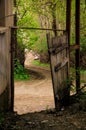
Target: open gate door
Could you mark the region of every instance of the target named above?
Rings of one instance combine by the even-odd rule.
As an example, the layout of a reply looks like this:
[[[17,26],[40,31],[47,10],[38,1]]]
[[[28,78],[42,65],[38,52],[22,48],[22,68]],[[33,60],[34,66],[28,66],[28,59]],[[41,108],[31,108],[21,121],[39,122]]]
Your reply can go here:
[[[62,36],[58,36],[53,38],[50,38],[50,35],[47,35],[48,47],[50,59],[51,72],[52,78],[53,88],[54,92],[55,106],[56,110],[61,110],[62,107],[67,105],[69,102],[69,93],[70,95],[69,90],[70,90],[69,87],[69,81],[68,83],[69,79],[68,80],[69,76],[69,56],[68,43],[68,39],[67,34],[63,34]]]

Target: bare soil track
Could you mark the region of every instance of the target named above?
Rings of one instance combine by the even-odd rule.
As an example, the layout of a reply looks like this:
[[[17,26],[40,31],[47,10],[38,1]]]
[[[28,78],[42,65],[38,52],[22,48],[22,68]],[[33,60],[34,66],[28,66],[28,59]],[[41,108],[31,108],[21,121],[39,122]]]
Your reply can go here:
[[[46,68],[36,67],[28,66],[30,67],[27,67],[30,74],[30,80],[28,81],[16,81],[15,84],[15,101],[14,110],[18,112],[18,114],[24,114],[28,112],[31,112],[43,110],[49,108],[54,108],[54,104],[53,93],[52,83],[50,74],[50,70]]]

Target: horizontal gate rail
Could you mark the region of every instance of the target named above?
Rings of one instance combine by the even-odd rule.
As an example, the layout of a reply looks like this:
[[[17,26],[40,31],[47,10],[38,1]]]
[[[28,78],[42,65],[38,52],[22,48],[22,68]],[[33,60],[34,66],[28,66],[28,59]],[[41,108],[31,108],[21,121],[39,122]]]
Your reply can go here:
[[[58,46],[60,47],[53,47],[48,50],[50,54],[51,53],[54,55],[58,54],[58,53],[67,48],[68,48],[68,45],[66,44],[62,45]]]
[[[52,31],[59,31],[66,32],[66,30],[61,29],[63,30],[58,29],[60,30],[49,28],[50,29],[46,28],[37,28],[29,27],[25,27],[13,26],[9,27],[15,29],[19,29],[30,30],[28,29],[35,30],[42,30],[47,31],[45,30]]]

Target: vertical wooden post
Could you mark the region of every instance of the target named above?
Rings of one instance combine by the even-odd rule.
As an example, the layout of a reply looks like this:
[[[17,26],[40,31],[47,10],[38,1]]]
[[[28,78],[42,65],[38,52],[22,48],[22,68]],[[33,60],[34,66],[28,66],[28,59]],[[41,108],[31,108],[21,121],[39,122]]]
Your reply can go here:
[[[14,109],[14,63],[13,58],[14,60],[13,56],[14,58],[13,54],[14,50],[14,30],[15,29],[11,28],[11,108],[10,109],[13,113]]]
[[[0,26],[3,26],[4,28],[5,24],[5,16],[4,18],[5,14],[5,0],[0,0]]]
[[[70,47],[70,39],[71,25],[71,0],[66,0],[66,30],[68,38],[68,47]],[[67,75],[68,81],[70,77],[69,78],[69,73],[70,69],[69,71],[70,62],[68,62],[68,66]],[[68,48],[67,52],[68,50],[68,56],[70,61],[70,53]],[[67,90],[69,94],[70,97],[70,90],[71,89]],[[69,96],[67,99],[68,105],[69,103]],[[70,84],[68,84],[68,88],[70,88]]]
[[[70,47],[70,36],[71,24],[71,0],[66,0],[66,28],[68,35],[68,44]]]
[[[13,26],[13,14],[12,16],[13,12],[12,10],[13,8],[13,1],[11,0],[5,0],[5,16],[12,15],[6,18],[5,19],[5,25],[6,27]]]
[[[51,75],[53,88],[54,99],[55,107],[55,109],[57,105],[57,101],[55,95],[55,93],[54,84],[55,86],[54,82],[54,78],[52,68],[51,59],[51,55],[49,51],[51,39],[50,38],[50,33],[47,33],[46,36],[47,40],[48,52],[49,53],[50,65]]]
[[[57,36],[57,30],[56,32],[57,26],[56,20],[57,22],[56,17],[56,4],[54,4],[52,10],[52,14],[53,20],[52,25],[52,29],[55,29],[53,31],[55,36]]]
[[[13,5],[12,0],[0,0],[0,26],[3,26],[3,27],[8,27],[13,25],[12,7],[14,7],[12,6]],[[9,15],[10,15],[10,16]],[[8,17],[9,16],[9,17]]]
[[[76,39],[76,45],[79,45],[80,47],[80,0],[76,1],[78,0],[76,0],[75,5],[76,9],[75,12],[76,10],[75,15],[75,22],[76,24],[75,33],[76,37],[75,35]],[[75,54],[75,58],[76,64],[75,62],[76,76],[76,92],[79,93],[80,89],[80,48],[79,48],[77,49],[76,50]]]
[[[10,101],[12,100],[10,99],[15,100],[11,98],[11,92],[12,94],[11,89],[12,82],[11,79],[12,78],[11,75],[12,77],[11,72],[12,65],[11,62],[12,61],[11,58],[12,58],[10,52],[11,51],[10,48],[11,50],[10,42],[12,46],[11,37],[11,29],[10,31],[9,26],[13,26],[13,18],[12,13],[13,1],[11,0],[0,0],[0,26],[7,27],[8,29],[7,33],[6,34],[6,41],[7,39],[6,43],[7,42],[9,46],[8,50],[9,48],[8,52],[9,50],[9,57],[8,55],[9,63],[9,67],[8,65],[9,69],[8,78],[9,79],[8,86],[8,93],[7,93],[9,96],[9,100],[8,98],[9,102],[8,109],[13,111],[13,109],[12,102],[14,101]]]
[[[16,60],[17,56],[17,29],[15,29],[14,38],[15,36],[15,42],[14,49],[15,49],[14,53],[14,57]],[[17,10],[15,11],[14,20],[14,26],[17,26]],[[17,5],[16,3],[16,0],[14,0],[14,5],[15,9]]]

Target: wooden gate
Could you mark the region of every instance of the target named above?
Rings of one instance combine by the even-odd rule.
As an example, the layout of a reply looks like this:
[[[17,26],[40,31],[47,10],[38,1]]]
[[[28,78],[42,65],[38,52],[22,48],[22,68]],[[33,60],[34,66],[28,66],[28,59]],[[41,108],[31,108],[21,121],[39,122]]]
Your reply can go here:
[[[56,110],[61,110],[62,107],[67,105],[69,102],[69,78],[68,80],[69,76],[68,78],[69,72],[69,58],[68,43],[68,39],[66,34],[61,35],[63,36],[59,36],[52,38],[50,38],[50,35],[47,35],[48,45],[48,47],[50,58],[51,71],[52,79],[54,94],[55,104]]]

